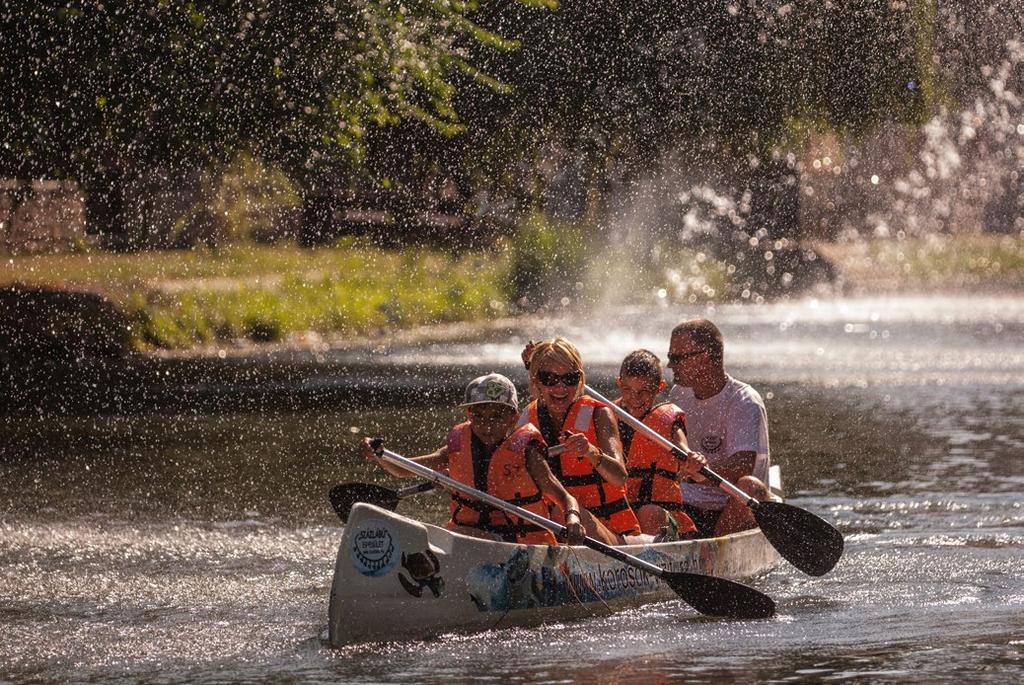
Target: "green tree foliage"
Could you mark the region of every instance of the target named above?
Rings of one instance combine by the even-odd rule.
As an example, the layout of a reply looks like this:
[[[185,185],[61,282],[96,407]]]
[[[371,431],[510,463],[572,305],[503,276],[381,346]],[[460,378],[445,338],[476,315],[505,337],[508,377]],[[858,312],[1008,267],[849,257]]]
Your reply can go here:
[[[223,163],[244,149],[303,182],[333,170],[369,167],[376,176],[434,174],[438,166],[457,170],[461,183],[535,196],[522,171],[578,162],[587,187],[596,188],[622,170],[646,166],[664,150],[692,149],[695,159],[720,156],[724,145],[736,155],[763,154],[791,134],[807,128],[863,131],[888,118],[915,119],[923,113],[930,83],[932,3],[927,0],[565,0],[552,12],[555,0],[483,2],[451,0],[243,0],[118,2],[110,0],[39,0],[5,4],[0,11],[0,175],[21,177],[52,176],[79,179],[95,205],[116,216],[118,191],[126,174],[157,168],[167,175]],[[552,162],[552,146],[569,154]]]
[[[679,3],[663,0],[563,0],[557,12],[542,13],[515,6],[485,6],[480,22],[522,43],[522,48],[501,63],[481,54],[482,67],[514,86],[514,98],[488,100],[491,107],[480,115],[505,147],[511,132],[518,134],[520,150],[531,142],[555,140],[591,158],[588,167],[602,173],[609,158],[644,164],[666,149],[711,147],[717,156],[723,145],[739,154],[763,154],[803,127],[850,132],[865,132],[884,120],[918,120],[925,110],[931,60],[929,2],[862,0],[700,0]]]
[[[588,259],[592,256],[588,252],[588,244],[583,227],[572,223],[554,222],[536,212],[525,218],[510,249],[510,265],[505,290],[510,300],[527,309],[541,306],[548,300],[575,295],[585,275]]]
[[[503,47],[502,39],[468,20],[477,3],[454,0],[316,0],[219,0],[208,2],[153,0],[142,3],[76,0],[37,0],[6,4],[0,11],[0,131],[0,174],[15,177],[54,176],[78,179],[93,197],[115,204],[116,189],[128,169],[158,167],[171,173],[224,162],[239,150],[249,150],[300,178],[330,168],[359,166],[364,160],[366,131],[407,119],[421,120],[432,130],[451,135],[460,125],[452,103],[457,76],[494,84],[465,58],[467,43]]]

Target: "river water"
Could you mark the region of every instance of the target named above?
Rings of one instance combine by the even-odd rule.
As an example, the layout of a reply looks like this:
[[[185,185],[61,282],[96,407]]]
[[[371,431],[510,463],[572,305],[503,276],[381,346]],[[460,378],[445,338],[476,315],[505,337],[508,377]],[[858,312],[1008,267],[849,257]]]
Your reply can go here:
[[[499,331],[463,343],[368,347],[270,358],[259,364],[295,364],[304,370],[273,383],[193,384],[170,388],[166,403],[44,416],[11,412],[0,424],[0,681],[121,683],[322,682],[443,682],[469,680],[525,682],[717,681],[1018,682],[1024,679],[1024,297],[985,296],[807,300],[760,306],[619,309],[581,321],[567,317],[538,320],[512,335]],[[774,462],[780,464],[789,501],[833,520],[846,536],[847,552],[832,574],[815,580],[786,565],[751,583],[778,600],[778,618],[752,622],[706,619],[678,600],[574,623],[441,637],[427,641],[358,645],[337,651],[324,645],[328,595],[341,530],[324,495],[336,481],[395,482],[354,457],[353,444],[365,433],[384,434],[394,450],[410,453],[435,448],[457,416],[453,408],[467,379],[486,370],[504,371],[525,387],[517,356],[524,340],[563,333],[580,344],[594,386],[610,393],[618,360],[638,346],[664,354],[671,325],[692,315],[708,315],[724,329],[730,372],[758,387],[767,400]],[[402,502],[399,511],[438,522],[444,519],[444,496],[426,493]]]

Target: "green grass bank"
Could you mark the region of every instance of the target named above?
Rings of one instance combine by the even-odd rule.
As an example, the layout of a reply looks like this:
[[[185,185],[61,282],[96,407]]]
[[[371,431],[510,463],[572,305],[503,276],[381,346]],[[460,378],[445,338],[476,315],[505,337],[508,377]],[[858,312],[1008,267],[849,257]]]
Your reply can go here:
[[[950,294],[963,291],[1002,291],[1014,293],[1024,293],[1024,233],[1008,236],[982,234],[942,236],[902,240],[873,240],[816,244],[817,249],[839,267],[847,291],[853,293],[916,292],[941,292]]]
[[[587,264],[592,265],[589,280],[611,276],[607,258],[578,247],[578,236],[557,225],[536,223],[524,229],[523,241],[498,243],[493,249],[455,253],[419,247],[384,250],[351,238],[327,248],[307,249],[289,245],[238,244],[214,251],[202,249],[123,254],[103,252],[3,257],[0,287],[14,285],[99,293],[124,311],[136,349],[188,349],[221,344],[287,341],[310,331],[329,337],[350,337],[426,324],[481,320],[506,316],[524,309],[523,292],[546,292],[557,300],[580,293],[571,286],[587,280]],[[979,289],[1024,292],[1024,238],[977,235],[952,238],[819,244],[814,247],[836,266],[844,293]],[[654,263],[629,271],[629,279],[612,288],[621,299],[641,301],[659,297],[683,304],[720,299],[729,291],[730,271],[714,260],[678,249]]]
[[[126,312],[131,328],[131,337],[138,348],[180,349],[236,341],[271,342],[309,331],[335,335],[360,335],[383,328],[411,327],[420,324],[480,319],[505,314],[506,299],[502,287],[506,266],[501,254],[480,252],[455,255],[424,249],[382,250],[350,240],[331,248],[305,249],[293,246],[234,245],[217,251],[197,250],[118,254],[101,252],[7,258],[0,286],[11,284],[100,293]]]

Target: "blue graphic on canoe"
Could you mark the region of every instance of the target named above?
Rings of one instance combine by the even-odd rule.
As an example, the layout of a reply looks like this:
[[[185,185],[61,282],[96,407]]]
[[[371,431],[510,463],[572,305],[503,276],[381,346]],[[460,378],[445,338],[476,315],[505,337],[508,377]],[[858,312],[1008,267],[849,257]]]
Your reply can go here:
[[[544,561],[539,567],[530,565],[530,554],[526,548],[516,549],[506,561],[499,563],[488,562],[476,565],[467,574],[466,583],[472,600],[479,610],[484,612],[559,606],[571,603],[587,603],[645,594],[654,591],[661,581],[639,569],[611,561],[604,563],[593,563],[551,547]],[[701,552],[706,556],[714,556],[714,546],[700,546],[702,551],[695,550],[683,558],[673,558],[648,546],[637,557],[673,571],[687,571],[700,568]]]
[[[361,522],[351,538],[350,556],[354,569],[364,576],[377,577],[386,575],[397,563],[401,551],[397,537],[386,520],[378,518],[370,518]]]

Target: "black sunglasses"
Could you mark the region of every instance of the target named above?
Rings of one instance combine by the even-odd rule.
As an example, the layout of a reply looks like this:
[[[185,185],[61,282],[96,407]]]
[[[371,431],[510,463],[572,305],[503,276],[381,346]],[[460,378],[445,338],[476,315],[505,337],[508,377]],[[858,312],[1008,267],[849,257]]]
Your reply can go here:
[[[558,374],[547,371],[542,371],[538,373],[538,381],[543,385],[549,387],[553,387],[560,384],[566,387],[574,387],[582,380],[582,375],[580,371],[574,371],[564,374]]]
[[[667,358],[670,364],[677,364],[685,360],[705,353],[705,350],[698,350],[696,351],[679,354],[668,354]]]

